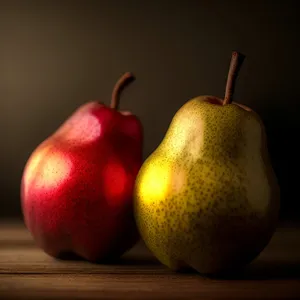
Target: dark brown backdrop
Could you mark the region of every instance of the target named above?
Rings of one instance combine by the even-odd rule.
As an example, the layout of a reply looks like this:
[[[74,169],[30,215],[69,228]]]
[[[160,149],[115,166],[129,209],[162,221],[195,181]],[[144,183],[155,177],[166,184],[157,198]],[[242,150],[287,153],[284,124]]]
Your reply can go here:
[[[299,73],[300,65],[298,41],[299,27],[297,1],[180,1],[170,4],[166,1],[98,1],[0,1],[0,104],[1,113],[0,124],[0,216],[21,216],[19,197],[19,184],[24,165],[32,150],[61,124],[78,106],[91,99],[101,99],[108,104],[112,87],[118,77],[125,71],[133,71],[138,79],[123,94],[121,107],[131,110],[141,118],[145,128],[145,157],[152,152],[163,138],[174,112],[189,99],[200,94],[223,95],[231,51],[237,49],[247,56],[240,74],[236,92],[236,99],[254,109],[262,116],[267,128],[272,159],[282,190],[282,217],[298,216],[300,198],[298,188],[299,148],[296,144],[299,134],[299,120],[300,86]]]

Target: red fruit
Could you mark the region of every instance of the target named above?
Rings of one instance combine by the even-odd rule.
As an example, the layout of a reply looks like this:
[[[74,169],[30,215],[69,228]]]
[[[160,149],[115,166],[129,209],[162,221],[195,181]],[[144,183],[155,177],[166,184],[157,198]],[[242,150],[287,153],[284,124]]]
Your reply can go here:
[[[110,258],[119,256],[135,244],[138,238],[132,207],[133,203],[132,197],[135,179],[142,162],[143,132],[141,123],[137,117],[128,112],[116,111],[121,89],[129,79],[134,79],[130,73],[126,73],[117,83],[113,91],[111,108],[97,102],[90,102],[77,109],[54,134],[40,144],[30,157],[25,167],[21,184],[21,198],[25,224],[40,247],[47,253],[55,257],[59,257],[67,253],[73,253],[91,261],[100,261]]]

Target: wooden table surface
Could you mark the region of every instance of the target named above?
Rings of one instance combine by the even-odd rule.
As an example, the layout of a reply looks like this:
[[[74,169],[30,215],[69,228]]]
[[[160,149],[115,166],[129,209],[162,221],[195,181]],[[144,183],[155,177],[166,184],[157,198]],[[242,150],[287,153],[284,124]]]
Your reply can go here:
[[[41,250],[36,247],[30,235],[23,225],[19,223],[0,223],[0,299],[133,299],[250,299],[300,299],[300,226],[288,224],[279,228],[268,246],[255,261],[248,266],[245,271],[236,278],[226,279],[211,279],[203,277],[196,273],[180,274],[171,271],[157,262],[145,247],[140,243],[130,251],[117,263],[113,265],[97,265],[82,261],[58,261],[48,256]]]

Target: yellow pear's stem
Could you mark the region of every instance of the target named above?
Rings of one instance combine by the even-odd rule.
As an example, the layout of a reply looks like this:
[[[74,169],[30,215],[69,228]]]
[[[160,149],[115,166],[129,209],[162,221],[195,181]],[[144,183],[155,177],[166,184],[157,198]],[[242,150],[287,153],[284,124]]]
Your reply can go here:
[[[132,73],[128,72],[126,72],[126,73],[122,75],[118,81],[116,83],[113,89],[111,101],[111,108],[117,110],[119,105],[120,97],[120,95],[122,91],[128,83],[133,81],[135,79]]]
[[[233,96],[235,85],[236,79],[238,75],[240,69],[245,58],[246,57],[242,54],[236,51],[235,50],[232,54],[227,80],[225,93],[225,97],[223,103],[223,105],[230,104],[233,100]]]

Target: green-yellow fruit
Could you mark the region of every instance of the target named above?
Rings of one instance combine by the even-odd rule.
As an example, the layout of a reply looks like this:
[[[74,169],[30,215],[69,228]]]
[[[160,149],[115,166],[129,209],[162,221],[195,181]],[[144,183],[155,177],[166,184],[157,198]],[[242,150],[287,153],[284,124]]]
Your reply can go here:
[[[189,101],[175,114],[165,137],[159,146],[147,159],[140,170],[136,181],[135,192],[135,216],[140,233],[147,246],[162,263],[174,270],[189,266],[202,273],[217,273],[245,265],[257,256],[268,243],[275,229],[279,206],[279,187],[269,159],[264,127],[258,115],[246,107],[235,103],[223,105],[222,99],[210,96],[201,96]]]

